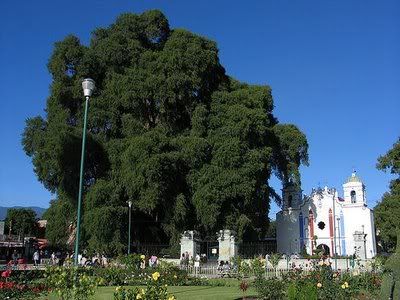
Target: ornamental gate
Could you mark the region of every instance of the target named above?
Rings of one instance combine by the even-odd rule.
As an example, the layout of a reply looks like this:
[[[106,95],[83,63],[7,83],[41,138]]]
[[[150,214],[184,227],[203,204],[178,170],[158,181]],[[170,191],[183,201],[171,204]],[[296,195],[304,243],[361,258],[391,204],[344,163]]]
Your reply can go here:
[[[205,254],[207,258],[207,261],[218,261],[219,253],[219,244],[217,240],[209,239],[205,240],[204,239],[201,243],[200,252],[201,252],[200,255],[204,255]]]

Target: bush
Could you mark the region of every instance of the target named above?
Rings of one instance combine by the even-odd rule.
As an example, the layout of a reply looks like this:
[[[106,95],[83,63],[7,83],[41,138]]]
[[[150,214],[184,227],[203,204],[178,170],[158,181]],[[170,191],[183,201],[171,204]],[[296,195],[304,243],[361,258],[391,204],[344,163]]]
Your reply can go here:
[[[156,271],[151,276],[147,281],[147,285],[145,289],[137,287],[133,289],[128,289],[120,287],[117,287],[114,293],[114,300],[134,300],[138,299],[149,300],[173,300],[176,298],[172,295],[169,295],[167,291],[167,285],[162,283],[162,280],[160,280],[161,274]]]
[[[291,271],[283,277],[283,281],[288,284],[287,291],[287,297],[290,299],[304,299],[308,295],[309,299],[349,299],[357,297],[366,292],[371,295],[374,295],[379,289],[381,283],[381,279],[379,274],[373,272],[371,273],[366,272],[359,275],[352,275],[349,273],[334,272],[329,263],[321,261],[310,274],[304,274],[303,270],[299,268]]]
[[[174,286],[178,286],[187,285],[188,277],[189,279],[187,272],[183,270],[180,270],[178,267],[174,266],[170,266],[166,267],[165,265],[161,265],[163,266],[159,266],[155,269],[154,270],[158,271],[161,275],[161,279],[160,279],[163,284],[173,285]]]
[[[296,282],[291,282],[288,287],[287,290],[287,299],[290,300],[314,300],[318,299],[318,297],[317,286],[310,282],[302,282],[304,283]]]
[[[131,272],[129,270],[116,267],[110,267],[106,268],[99,268],[94,270],[94,275],[98,277],[103,279],[101,283],[109,286],[118,285],[123,285],[127,283],[127,279],[129,276]]]
[[[117,260],[123,265],[127,268],[130,269],[139,270],[140,268],[140,263],[146,259],[144,255],[136,254],[128,254],[130,255],[125,255],[119,256]]]
[[[47,279],[46,282],[48,286],[52,291],[56,292],[61,299],[66,300],[83,300],[87,299],[91,296],[94,295],[97,285],[101,283],[95,276],[89,276],[86,269],[75,267],[51,267],[46,270],[46,275]]]
[[[34,279],[34,272],[9,270],[9,269],[1,272],[0,291],[0,299],[35,299],[40,296],[40,294],[46,292],[46,287],[42,284],[29,280],[31,275]]]
[[[0,299],[35,299],[39,298],[41,294],[47,292],[45,285],[35,284],[21,284],[14,282],[10,281],[6,282],[4,281],[0,281]]]
[[[103,284],[111,286],[114,285],[122,286],[125,285],[142,285],[146,284],[148,277],[155,271],[159,272],[162,276],[160,281],[164,284],[179,286],[186,285],[188,284],[188,275],[186,271],[180,269],[173,264],[165,262],[160,262],[157,267],[153,268],[148,267],[144,269],[128,268],[114,267],[93,269],[95,275],[103,279]]]
[[[278,253],[275,253],[270,256],[269,261],[273,267],[275,269],[276,269],[282,256]]]
[[[276,300],[283,299],[285,294],[285,283],[281,280],[277,278],[274,278],[266,279],[262,277],[257,277],[254,283],[254,286],[258,294],[262,299],[271,300]]]
[[[10,275],[9,279],[17,283],[26,284],[39,281],[43,279],[45,275],[45,271],[43,270],[35,269],[37,270],[13,270]]]
[[[396,253],[392,254],[388,259],[385,264],[384,270],[385,274],[384,279],[381,290],[381,299],[389,299],[389,297],[394,297],[391,299],[400,299],[400,248],[399,244],[400,238],[400,230],[398,236],[398,240]]]

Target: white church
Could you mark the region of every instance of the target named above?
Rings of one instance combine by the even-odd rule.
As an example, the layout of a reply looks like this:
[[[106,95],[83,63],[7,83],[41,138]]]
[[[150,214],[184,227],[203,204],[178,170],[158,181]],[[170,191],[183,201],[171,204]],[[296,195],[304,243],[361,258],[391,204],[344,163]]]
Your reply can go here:
[[[376,249],[374,219],[372,210],[367,207],[365,186],[354,171],[343,185],[343,192],[344,198],[340,198],[336,189],[327,187],[312,190],[311,195],[303,197],[301,188],[291,183],[284,187],[282,197],[283,203],[282,210],[276,214],[277,230],[277,252],[287,254],[300,253],[305,250],[308,254],[312,254],[316,251],[322,251],[327,255],[333,256],[336,254],[342,256],[354,254],[361,259],[371,258],[376,255]]]

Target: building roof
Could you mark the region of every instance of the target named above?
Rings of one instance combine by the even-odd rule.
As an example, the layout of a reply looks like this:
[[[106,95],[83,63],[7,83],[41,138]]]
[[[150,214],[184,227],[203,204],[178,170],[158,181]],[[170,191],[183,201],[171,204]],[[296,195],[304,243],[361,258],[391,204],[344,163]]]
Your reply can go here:
[[[355,171],[354,170],[349,178],[348,176],[348,180],[347,178],[346,183],[353,182],[358,182],[362,183],[361,179],[357,176]]]

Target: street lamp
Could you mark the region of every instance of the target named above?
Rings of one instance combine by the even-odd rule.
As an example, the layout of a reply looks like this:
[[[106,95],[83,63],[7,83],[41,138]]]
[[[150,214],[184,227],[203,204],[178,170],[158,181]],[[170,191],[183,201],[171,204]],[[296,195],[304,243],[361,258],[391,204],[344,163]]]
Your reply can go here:
[[[335,198],[336,190],[334,187],[332,191],[333,193],[332,201],[333,209],[333,214],[332,218],[333,222],[333,230],[334,246],[332,250],[333,250],[334,259],[335,265],[335,270],[337,270],[337,259],[336,242],[336,228],[335,211],[335,201],[336,203]]]
[[[82,146],[81,156],[80,171],[79,191],[78,198],[77,221],[76,233],[75,246],[75,252],[74,261],[75,265],[78,265],[79,244],[80,234],[81,207],[82,201],[83,178],[85,151],[86,133],[87,121],[88,105],[89,99],[92,95],[95,88],[95,83],[93,79],[87,78],[82,81],[82,85],[83,91],[85,98],[85,105],[84,120]]]
[[[129,211],[129,215],[128,232],[128,255],[130,254],[131,246],[131,213],[132,201],[130,200],[128,201]]]
[[[338,241],[339,246],[338,244],[339,248],[339,252],[342,256],[341,245],[341,236],[340,229],[341,231],[340,222],[340,217],[338,217],[336,218],[337,222],[337,228],[339,243]],[[336,252],[338,252],[337,250]]]

